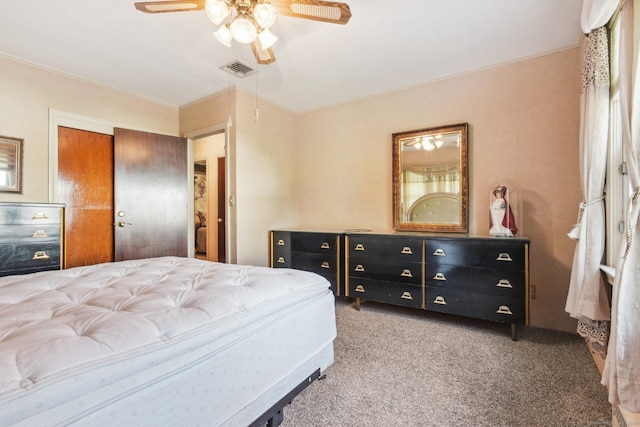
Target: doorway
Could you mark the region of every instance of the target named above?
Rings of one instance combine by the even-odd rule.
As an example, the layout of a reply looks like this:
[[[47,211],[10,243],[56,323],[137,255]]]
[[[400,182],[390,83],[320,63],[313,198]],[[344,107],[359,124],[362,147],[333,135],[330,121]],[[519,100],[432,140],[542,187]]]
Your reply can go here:
[[[194,234],[195,248],[194,253],[197,258],[206,259],[210,261],[226,262],[226,217],[225,213],[226,203],[225,139],[226,135],[222,132],[192,140],[193,141],[194,177]]]

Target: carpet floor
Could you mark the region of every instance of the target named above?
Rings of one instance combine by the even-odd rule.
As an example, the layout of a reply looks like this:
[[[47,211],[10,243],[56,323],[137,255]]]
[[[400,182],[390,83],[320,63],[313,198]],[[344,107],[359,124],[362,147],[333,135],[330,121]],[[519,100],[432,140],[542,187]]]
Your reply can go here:
[[[509,325],[364,301],[359,312],[350,300],[336,299],[337,333],[335,343],[335,362],[326,372],[326,378],[314,382],[285,408],[282,427],[337,426],[430,426],[565,427],[611,426],[611,407],[608,403],[606,389],[599,384],[600,376],[583,339],[575,334],[521,326],[518,331],[518,341],[511,341]]]

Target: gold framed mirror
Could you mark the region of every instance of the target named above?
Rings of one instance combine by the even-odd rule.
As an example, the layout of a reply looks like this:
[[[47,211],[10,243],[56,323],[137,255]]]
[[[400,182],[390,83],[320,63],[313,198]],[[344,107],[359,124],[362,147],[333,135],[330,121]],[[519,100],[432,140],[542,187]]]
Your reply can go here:
[[[402,132],[393,134],[393,213],[394,229],[400,231],[456,232],[464,233],[468,232],[468,123],[459,124]]]
[[[23,141],[22,139],[0,136],[0,192],[11,192],[22,193],[22,169]]]

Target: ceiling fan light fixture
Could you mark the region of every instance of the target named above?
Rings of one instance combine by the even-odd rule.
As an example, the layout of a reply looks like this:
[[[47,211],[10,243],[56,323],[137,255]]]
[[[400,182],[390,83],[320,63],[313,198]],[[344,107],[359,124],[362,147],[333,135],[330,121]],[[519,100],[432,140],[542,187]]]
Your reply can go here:
[[[254,18],[260,27],[266,30],[272,26],[275,22],[277,14],[275,8],[271,4],[267,3],[258,3],[253,9],[253,14]]]
[[[232,37],[237,41],[244,44],[249,44],[256,40],[257,34],[257,29],[253,22],[249,18],[243,14],[239,14],[233,21],[230,25],[230,29]]]
[[[218,30],[213,33],[216,39],[222,44],[227,47],[231,47],[232,36],[228,25],[222,25]]]
[[[205,6],[206,13],[209,19],[216,25],[218,25],[229,15],[230,11],[228,5],[225,1],[219,0],[207,0]]]
[[[272,33],[268,30],[266,29],[259,33],[257,37],[259,41],[261,46],[264,50],[268,49],[276,42],[278,38]]]

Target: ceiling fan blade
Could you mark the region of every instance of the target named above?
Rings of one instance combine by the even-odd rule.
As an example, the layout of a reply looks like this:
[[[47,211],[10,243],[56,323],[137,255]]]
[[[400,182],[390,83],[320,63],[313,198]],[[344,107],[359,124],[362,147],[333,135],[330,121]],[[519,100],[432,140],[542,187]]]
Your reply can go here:
[[[205,8],[206,0],[169,0],[167,1],[135,2],[135,7],[140,11],[147,13],[154,13],[177,12],[186,11],[201,10]]]
[[[252,51],[258,64],[269,64],[274,63],[276,59],[274,54],[271,48],[267,49],[262,49],[258,39],[251,44]]]
[[[317,0],[269,0],[277,11],[281,15],[345,25],[352,16],[349,6],[345,3]]]

